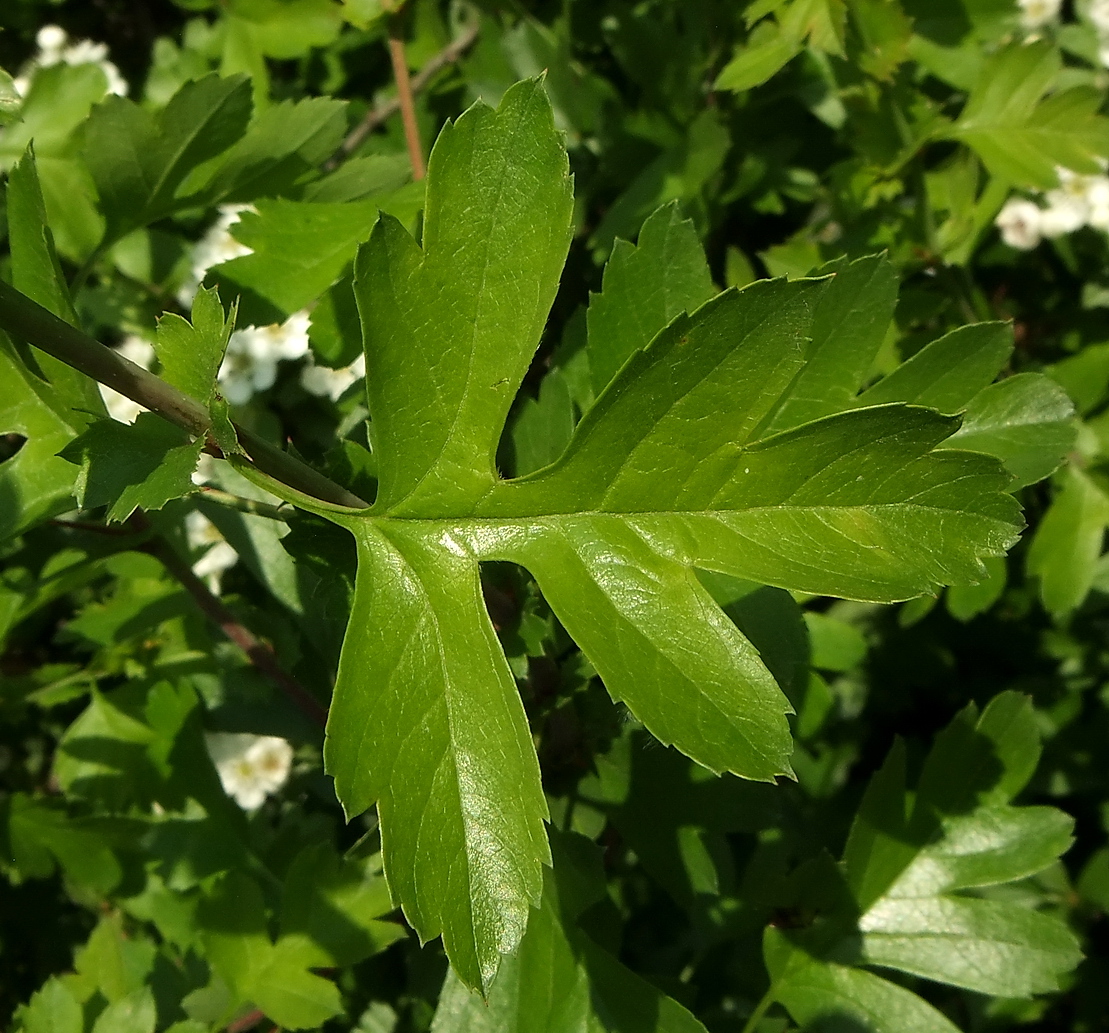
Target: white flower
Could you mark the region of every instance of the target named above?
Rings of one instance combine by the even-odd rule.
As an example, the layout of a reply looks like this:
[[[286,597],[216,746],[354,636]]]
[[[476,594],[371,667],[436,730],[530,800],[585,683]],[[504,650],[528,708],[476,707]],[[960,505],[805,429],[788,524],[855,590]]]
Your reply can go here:
[[[277,359],[258,336],[252,332],[258,328],[248,327],[232,334],[217,378],[221,393],[229,403],[236,405],[244,404],[255,394],[272,386],[276,379]]]
[[[1021,11],[1021,22],[1024,28],[1031,30],[1037,29],[1053,21],[1058,18],[1062,4],[1062,0],[1018,0],[1018,5]]]
[[[50,24],[41,28],[36,35],[36,43],[40,51],[40,61],[43,54],[51,53],[60,55],[68,40],[65,30],[59,26]]]
[[[1109,176],[1093,176],[1088,178],[1087,199],[1089,210],[1087,224],[1102,231],[1109,231]]]
[[[193,565],[193,572],[200,578],[207,581],[209,589],[216,595],[220,594],[221,573],[237,564],[239,558],[237,552],[224,538],[212,522],[200,512],[193,510],[186,517],[186,539],[192,549],[208,549]]]
[[[1012,197],[1004,206],[995,221],[1003,240],[1008,246],[1021,250],[1030,250],[1038,246],[1041,238],[1041,225],[1042,212],[1032,201]]]
[[[199,287],[208,271],[213,267],[236,258],[252,254],[253,250],[235,239],[229,230],[240,221],[242,213],[255,211],[252,205],[232,204],[220,206],[218,219],[192,248],[190,275],[178,292],[178,300],[186,309],[191,306]]]
[[[234,332],[230,338],[226,354],[218,376],[221,392],[230,404],[243,404],[255,394],[272,386],[275,381],[278,361],[302,358],[309,350],[309,317],[307,312],[295,312],[283,323],[259,327],[248,326]]]
[[[309,393],[319,397],[328,396],[334,403],[354,384],[365,376],[365,356],[360,356],[347,366],[339,369],[333,369],[313,364],[306,365],[301,372],[300,381],[304,389]]]
[[[248,811],[258,809],[267,797],[278,791],[288,779],[293,755],[292,746],[284,739],[272,736],[259,736],[246,733],[209,733],[205,736],[207,748],[225,791],[239,806]]]
[[[1090,205],[1084,196],[1066,188],[1048,191],[1045,196],[1047,207],[1040,214],[1040,232],[1044,237],[1053,238],[1075,231],[1085,225],[1090,213]]]
[[[47,25],[40,29],[36,37],[39,50],[17,82],[17,89],[24,96],[37,69],[51,67],[62,63],[72,66],[93,64],[99,67],[107,79],[108,92],[120,96],[127,96],[130,87],[116,65],[107,59],[108,45],[88,40],[80,40],[70,44],[64,29],[56,25]]]
[[[1088,9],[1088,17],[1096,29],[1102,36],[1109,35],[1109,0],[1093,0]]]

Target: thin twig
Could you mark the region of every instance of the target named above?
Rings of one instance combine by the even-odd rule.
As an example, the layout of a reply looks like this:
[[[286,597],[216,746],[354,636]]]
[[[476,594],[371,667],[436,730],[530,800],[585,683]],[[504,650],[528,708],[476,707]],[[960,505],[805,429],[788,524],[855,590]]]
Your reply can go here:
[[[395,15],[389,18],[389,52],[396,84],[405,137],[412,169],[413,180],[420,181],[425,177],[425,168],[422,145],[416,115],[413,90],[408,70],[402,24],[399,16]]]
[[[75,328],[4,281],[0,279],[0,327],[140,404],[197,437],[208,440],[211,421],[207,408],[161,379]],[[366,508],[369,504],[293,456],[247,430],[236,425],[238,440],[258,469],[288,486],[323,501],[351,508]],[[209,451],[220,454],[217,446],[209,440]]]
[[[202,498],[228,508],[250,515],[254,515],[288,523],[295,511],[283,503],[277,505],[253,499],[245,498],[213,487],[202,486]]]
[[[478,36],[478,25],[475,20],[458,38],[429,60],[419,72],[410,79],[410,88],[413,96],[421,92],[442,69],[458,61],[471,48]],[[340,149],[340,154],[327,168],[332,169],[357,149],[369,135],[401,109],[401,102],[399,96],[373,107],[347,136]]]
[[[142,549],[157,558],[167,570],[193,598],[205,616],[220,628],[226,636],[246,654],[252,665],[272,680],[300,710],[321,727],[326,724],[327,711],[300,683],[281,667],[271,647],[259,639],[235,617],[233,613],[211,592],[203,582],[163,539],[153,536]],[[143,531],[150,526],[144,518],[137,515],[131,518],[132,526]]]

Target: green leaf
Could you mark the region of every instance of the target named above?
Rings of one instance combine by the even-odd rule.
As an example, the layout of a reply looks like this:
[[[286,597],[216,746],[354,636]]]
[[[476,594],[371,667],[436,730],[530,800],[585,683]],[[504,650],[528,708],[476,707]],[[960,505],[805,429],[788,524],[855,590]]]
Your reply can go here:
[[[847,671],[859,664],[866,657],[867,643],[860,631],[853,626],[828,615],[807,611],[804,616],[812,648],[811,666],[822,670],[842,672]]]
[[[538,399],[525,399],[512,425],[513,471],[519,476],[531,473],[553,463],[563,452],[570,441],[575,424],[575,411],[566,379],[559,370],[552,370],[541,382]]]
[[[958,1033],[957,1028],[938,1011],[915,994],[866,971],[816,959],[802,951],[793,949],[780,933],[771,928],[766,931],[764,950],[768,968],[771,973],[776,997],[805,1029],[842,1029],[871,1033]]]
[[[155,1001],[150,989],[144,987],[125,998],[111,1003],[101,1012],[92,1028],[92,1033],[154,1033],[157,1017]]]
[[[53,388],[27,370],[6,336],[0,334],[0,381],[6,386],[0,405],[0,433],[19,435],[27,439],[17,453],[0,465],[0,541],[72,508],[77,470],[56,454],[72,440],[76,431],[71,411],[58,398]]]
[[[214,74],[186,83],[156,117],[127,99],[111,96],[93,110],[86,127],[86,157],[98,190],[102,209],[107,221],[106,242],[117,240],[131,230],[171,213],[179,203],[176,193],[188,174],[197,166],[226,150],[244,134],[251,114],[251,88],[245,77],[221,78]]]
[[[339,990],[333,982],[309,971],[308,966],[315,963],[315,951],[304,949],[304,944],[295,939],[281,939],[274,945],[267,964],[255,977],[252,987],[251,996],[260,1009],[270,1018],[282,1027],[292,1029],[316,1029],[329,1019],[342,1013],[343,1008]]]
[[[316,96],[296,102],[286,101],[271,106],[260,112],[242,137],[223,155],[210,179],[195,192],[208,204],[251,201],[260,196],[274,195],[292,187],[318,168],[339,146],[347,129],[346,102]]]
[[[948,589],[946,597],[948,612],[960,621],[968,621],[989,609],[1004,593],[1007,580],[1007,567],[1003,558],[990,557],[983,560],[990,575],[977,586],[959,586]]]
[[[1076,434],[1073,405],[1064,390],[1043,374],[1025,373],[1007,378],[982,390],[969,402],[963,425],[946,443],[947,447],[991,454],[1000,459],[1015,479],[1011,490],[1037,482],[1055,472],[1073,446]]]
[[[59,455],[79,466],[74,492],[82,508],[108,507],[108,521],[123,522],[138,508],[155,511],[169,501],[196,491],[191,476],[196,467],[204,442],[200,440],[192,441],[186,432],[152,413],[142,412],[131,426],[111,420],[100,420],[67,445]]]
[[[0,68],[0,126],[5,126],[17,118],[22,104],[22,99],[15,87],[14,81],[9,73]]]
[[[318,948],[301,937],[286,937],[272,944],[267,931],[263,898],[256,882],[235,870],[223,876],[203,902],[198,915],[210,964],[231,989],[240,1003],[253,1003],[280,1025],[294,1029],[316,1028],[342,1010],[338,991],[333,983],[308,971],[309,966],[320,964]]]
[[[581,892],[593,900],[605,892],[593,845],[577,836],[557,834],[553,838],[555,869],[546,876],[541,908],[533,916],[517,952],[502,963],[501,970],[486,999],[469,991],[453,972],[447,975],[430,1033],[601,1033],[704,1033],[704,1027],[686,1009],[624,966],[579,929],[575,918],[582,909]]]
[[[390,195],[342,203],[299,202],[282,199],[258,202],[255,213],[245,213],[235,228],[235,237],[254,252],[219,265],[211,277],[220,281],[225,293],[241,290],[244,320],[266,323],[310,305],[336,281],[354,258],[358,245],[366,239],[381,210],[397,215],[409,223],[422,202],[422,184],[412,184]],[[275,311],[265,308],[267,302]]]
[[[9,170],[7,188],[8,239],[11,253],[13,286],[56,315],[75,326],[78,322],[55,249],[53,235],[47,224],[47,215],[33,149],[29,144],[26,154]],[[83,422],[82,412],[105,415],[105,407],[95,382],[49,354],[36,349],[34,353],[37,363],[71,412],[69,422]]]
[[[406,935],[404,927],[398,923],[378,920],[395,909],[383,877],[367,870],[366,865],[340,859],[327,844],[306,847],[297,857],[286,875],[281,916],[281,938],[296,936],[309,940],[321,953],[321,960],[312,963],[323,967],[352,965],[382,950]]]
[[[602,292],[592,295],[587,315],[589,364],[594,392],[598,396],[634,353],[646,347],[659,331],[681,314],[695,310],[716,292],[693,223],[682,218],[677,202],[660,207],[642,226],[637,247],[618,239],[605,269]]]
[[[122,875],[120,864],[100,833],[87,821],[71,818],[62,810],[46,801],[35,800],[23,794],[13,794],[8,805],[8,840],[11,852],[9,856],[19,872],[26,877],[45,878],[53,872],[55,858],[68,878],[101,894],[105,894],[117,885]]]
[[[23,1033],[84,1033],[84,1020],[80,1005],[63,982],[56,977],[51,977],[22,1010],[21,1017]]]
[[[1073,401],[1078,412],[1084,415],[1095,409],[1104,398],[1109,387],[1109,343],[1086,346],[1077,354],[1048,367],[1047,374],[1064,388]]]
[[[141,990],[154,965],[155,948],[151,942],[143,938],[130,938],[124,932],[119,914],[100,920],[86,944],[77,954],[75,967],[79,973],[92,979],[95,985],[110,1003],[122,1001]]]
[[[906,794],[904,751],[898,745],[869,787],[851,832],[844,858],[845,876],[858,908],[859,954],[861,962],[888,967],[995,996],[1021,997],[1057,989],[1059,977],[1075,966],[1080,957],[1075,939],[1062,920],[1017,904],[963,892],[1015,881],[1046,869],[1071,843],[1072,818],[1052,808],[1010,806],[1009,801],[1034,770],[1039,751],[1036,723],[1027,699],[1010,692],[997,697],[980,717],[971,706],[938,738],[925,764],[912,807]]]
[[[173,313],[166,313],[159,319],[154,346],[161,367],[161,377],[179,390],[206,405],[211,405],[215,391],[216,379],[235,321],[234,311],[226,319],[217,292],[201,288],[193,300],[191,322]]]
[[[1057,185],[1057,165],[1092,175],[1100,172],[1099,157],[1109,156],[1109,122],[1098,113],[1102,95],[1092,87],[1078,86],[1044,97],[1058,77],[1062,62],[1058,51],[1050,42],[1044,41],[1009,45],[986,62],[961,116],[949,135],[974,147],[991,173],[1014,184],[1049,189]]]
[[[27,152],[9,170],[7,188],[8,233],[13,267],[12,285],[50,311],[73,325],[77,325],[77,319],[53,244],[53,236],[47,224],[47,216],[36,166],[33,145],[28,145]]]
[[[990,385],[1008,361],[1013,349],[1013,332],[1010,324],[996,322],[975,324],[959,328],[930,343],[858,397],[858,405],[871,405],[895,402],[906,402],[935,408],[947,414],[963,411],[975,396]]]
[[[409,921],[425,940],[441,932],[454,968],[466,984],[487,988],[501,957],[517,944],[539,888],[545,806],[524,711],[479,593],[479,562],[506,559],[530,569],[551,607],[605,681],[654,734],[709,768],[767,781],[789,772],[788,703],[751,643],[721,611],[693,573],[696,567],[789,589],[878,600],[901,599],[983,576],[980,556],[1001,552],[1016,536],[1017,510],[995,459],[934,448],[957,428],[958,419],[899,404],[844,412],[777,435],[759,431],[805,379],[807,336],[827,281],[761,282],[720,296],[672,323],[626,363],[577,428],[562,458],[532,476],[503,482],[494,464],[508,409],[537,345],[567,246],[571,205],[565,160],[541,86],[532,81],[510,89],[496,112],[478,104],[444,131],[431,156],[422,247],[385,216],[356,261],[356,291],[363,323],[374,450],[380,476],[378,501],[364,514],[322,506],[268,481],[269,489],[350,529],[360,555],[355,600],[329,719],[325,761],[348,815],[379,802],[386,876]],[[845,268],[846,295],[819,310],[823,392],[852,399],[884,335],[895,290],[892,272],[877,258]],[[863,328],[851,337],[839,324],[857,318]],[[436,854],[419,848],[433,828]],[[846,373],[830,358],[839,348]]]
[[[1063,614],[1075,609],[1083,602],[1093,583],[1106,529],[1109,524],[1109,496],[1085,473],[1074,467],[1068,467],[1061,476],[1062,487],[1037,530],[1027,557],[1028,574],[1040,577],[1040,594],[1046,609],[1055,614]]]
[[[835,274],[816,307],[802,365],[796,372],[795,379],[784,392],[767,427],[768,432],[780,431],[855,405],[855,396],[869,374],[893,316],[898,287],[896,274],[886,255],[875,255],[847,264],[842,262],[827,268]]]
[[[755,35],[749,44],[739,50],[721,72],[714,84],[715,89],[739,92],[749,90],[765,82],[779,71],[802,50],[800,42],[778,30]]]

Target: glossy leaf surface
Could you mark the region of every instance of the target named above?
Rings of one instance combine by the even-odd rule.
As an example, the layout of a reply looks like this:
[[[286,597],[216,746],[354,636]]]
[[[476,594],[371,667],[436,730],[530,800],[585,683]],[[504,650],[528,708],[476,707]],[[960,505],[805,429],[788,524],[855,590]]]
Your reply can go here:
[[[679,315],[644,347],[645,336],[579,426],[560,461],[524,479],[502,482],[493,463],[508,408],[539,339],[567,246],[571,201],[565,159],[541,85],[527,82],[511,89],[496,112],[478,105],[442,133],[431,158],[422,246],[389,217],[381,218],[355,264],[380,491],[374,507],[364,514],[307,506],[351,529],[359,546],[358,584],[328,727],[327,764],[349,815],[379,802],[387,876],[408,918],[424,938],[442,933],[455,969],[466,983],[487,988],[502,955],[515,948],[540,889],[545,808],[524,711],[479,593],[478,563],[508,559],[531,569],[558,618],[588,655],[615,699],[623,700],[654,734],[710,768],[766,781],[789,772],[788,703],[753,646],[721,612],[693,573],[699,567],[790,589],[886,600],[982,576],[981,556],[999,553],[1013,541],[1019,518],[995,459],[934,449],[958,428],[958,419],[902,404],[839,412],[859,388],[888,323],[894,280],[878,259],[856,264],[826,306],[827,280],[769,281],[720,295],[689,315]],[[804,400],[801,418],[832,414],[777,435],[764,427],[785,407]],[[612,326],[628,325],[613,296]]]

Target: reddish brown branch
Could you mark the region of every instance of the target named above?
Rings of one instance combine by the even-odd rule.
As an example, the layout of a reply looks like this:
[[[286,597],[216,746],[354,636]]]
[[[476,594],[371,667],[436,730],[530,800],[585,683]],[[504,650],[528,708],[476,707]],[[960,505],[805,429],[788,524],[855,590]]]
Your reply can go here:
[[[416,115],[413,89],[408,70],[403,36],[399,17],[390,18],[389,39],[389,51],[398,93],[398,98],[406,142],[412,167],[413,179],[417,182],[425,177],[425,168],[422,145]]]
[[[273,681],[302,712],[320,726],[326,725],[327,711],[300,683],[281,667],[271,647],[256,637],[207,587],[186,562],[181,559],[163,539],[154,536],[143,546],[144,550],[155,556],[192,597],[205,616],[245,653],[251,664]],[[139,527],[146,523],[145,518],[140,518]]]
[[[458,61],[476,41],[478,34],[478,27],[476,21],[450,44],[429,60],[419,72],[408,81],[412,97],[422,91],[433,78],[444,68]],[[348,156],[359,147],[369,135],[401,109],[401,100],[398,92],[398,96],[372,108],[346,138],[341,148],[341,159]],[[407,65],[404,61],[405,75],[407,79]]]

